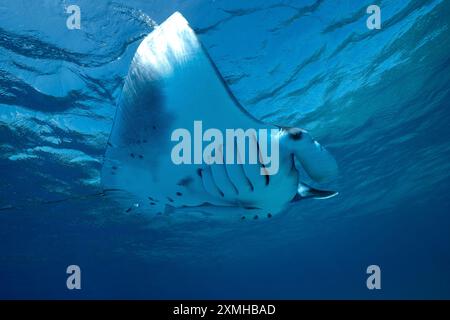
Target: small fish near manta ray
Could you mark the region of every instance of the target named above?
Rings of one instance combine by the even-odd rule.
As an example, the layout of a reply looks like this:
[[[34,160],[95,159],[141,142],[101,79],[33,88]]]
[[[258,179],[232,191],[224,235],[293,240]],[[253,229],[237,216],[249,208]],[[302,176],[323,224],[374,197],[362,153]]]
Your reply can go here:
[[[198,214],[221,219],[247,220],[268,219],[283,211],[290,203],[306,198],[326,199],[335,196],[338,192],[315,189],[301,182],[299,178],[301,172],[306,172],[315,182],[325,182],[336,176],[338,171],[336,162],[329,152],[317,143],[306,131],[295,128],[285,128],[261,122],[245,111],[233,95],[192,29],[182,15],[176,12],[146,37],[139,46],[131,64],[119,102],[102,169],[102,183],[105,193],[124,192],[126,197],[114,196],[116,200],[125,206],[127,213],[137,207],[151,214]],[[270,138],[277,139],[279,147],[279,167],[277,173],[272,175],[260,175],[264,162],[228,164],[175,164],[171,159],[172,146],[171,133],[180,128],[191,128],[193,123],[200,120],[205,128],[217,128],[223,132],[230,128],[276,131]],[[238,154],[244,150],[236,150]]]

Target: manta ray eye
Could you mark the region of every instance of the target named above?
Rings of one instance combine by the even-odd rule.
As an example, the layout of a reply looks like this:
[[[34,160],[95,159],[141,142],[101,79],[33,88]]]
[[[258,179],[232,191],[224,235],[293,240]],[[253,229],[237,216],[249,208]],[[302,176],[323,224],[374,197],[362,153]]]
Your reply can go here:
[[[303,135],[303,132],[299,130],[297,131],[298,130],[291,132],[290,133],[290,138],[293,140],[301,140]]]

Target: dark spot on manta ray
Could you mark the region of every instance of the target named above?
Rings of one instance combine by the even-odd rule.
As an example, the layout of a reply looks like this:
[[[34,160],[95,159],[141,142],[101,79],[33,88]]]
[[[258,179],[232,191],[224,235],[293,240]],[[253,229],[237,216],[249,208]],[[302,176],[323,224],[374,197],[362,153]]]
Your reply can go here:
[[[270,178],[268,174],[266,174],[265,177],[265,184],[266,186],[269,185],[270,181]]]
[[[174,202],[174,200],[172,198],[168,197],[167,198],[169,202]]]
[[[107,142],[107,145],[110,147],[112,147],[112,144],[109,142]]]
[[[115,166],[112,166],[113,171],[114,170],[115,170],[119,169]]]
[[[142,159],[144,158],[143,155],[139,155],[139,158]]]
[[[182,193],[180,192],[176,192],[177,197],[178,196],[182,196]]]
[[[252,218],[255,220],[257,220],[259,218],[258,215],[256,215]]]
[[[157,215],[162,215],[162,212],[157,212]]]
[[[151,202],[150,205],[156,205],[156,203],[155,202]]]
[[[158,201],[156,200],[150,196],[148,196],[148,199],[152,201]]]
[[[145,139],[144,138],[143,143],[147,143],[147,140]]]
[[[156,126],[155,125],[151,127],[153,128],[151,129],[156,130]]]
[[[193,178],[191,177],[188,177],[184,178],[178,181],[177,185],[182,186],[187,186],[189,185],[193,182]]]
[[[242,215],[241,220],[245,220],[246,218],[247,217],[243,216]]]
[[[130,155],[132,158],[136,158],[135,157],[134,153],[130,153]]]
[[[254,191],[254,187],[252,183],[248,177],[246,177],[247,182],[250,188],[250,191],[253,192]]]
[[[266,186],[269,185],[270,179],[268,174],[263,175],[265,176],[265,184]],[[261,155],[260,154],[260,147],[258,141],[256,144],[257,150],[257,154]],[[261,165],[265,172],[266,165],[265,167],[264,163],[261,163]]]
[[[268,213],[267,216],[268,218],[272,218],[272,214],[270,213]]]
[[[131,211],[133,209],[131,207],[127,209],[126,212],[127,213]]]
[[[197,175],[200,177],[202,177],[202,169],[197,169]]]

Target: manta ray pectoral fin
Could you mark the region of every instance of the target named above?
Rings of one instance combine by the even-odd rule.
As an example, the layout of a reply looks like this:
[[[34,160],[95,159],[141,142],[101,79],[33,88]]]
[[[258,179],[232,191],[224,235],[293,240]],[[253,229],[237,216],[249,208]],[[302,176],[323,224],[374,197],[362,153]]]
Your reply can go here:
[[[326,199],[331,198],[339,194],[338,192],[329,190],[322,190],[314,188],[304,183],[299,183],[297,193],[292,202],[294,202],[307,198],[322,199]]]

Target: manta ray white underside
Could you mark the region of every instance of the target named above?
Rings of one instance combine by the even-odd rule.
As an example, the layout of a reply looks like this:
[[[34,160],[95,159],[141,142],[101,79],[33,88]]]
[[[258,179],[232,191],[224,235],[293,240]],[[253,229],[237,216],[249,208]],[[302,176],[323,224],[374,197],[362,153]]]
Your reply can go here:
[[[315,189],[299,182],[299,175],[303,170],[315,181],[320,182],[335,176],[337,172],[337,165],[332,156],[302,129],[284,128],[260,122],[245,111],[234,97],[188,23],[180,13],[175,13],[143,40],[133,58],[118,106],[102,169],[102,181],[105,192],[111,194],[128,212],[136,207],[150,214],[173,214],[194,213],[229,219],[257,219],[270,218],[282,211],[288,203],[309,197],[324,198],[334,196],[336,192]],[[202,121],[204,128],[216,128],[224,131],[229,128],[256,129],[276,129],[280,153],[278,173],[274,175],[260,175],[262,164],[203,164],[175,165],[171,159],[172,142],[171,135],[174,130],[180,128],[192,128],[193,121]]]

